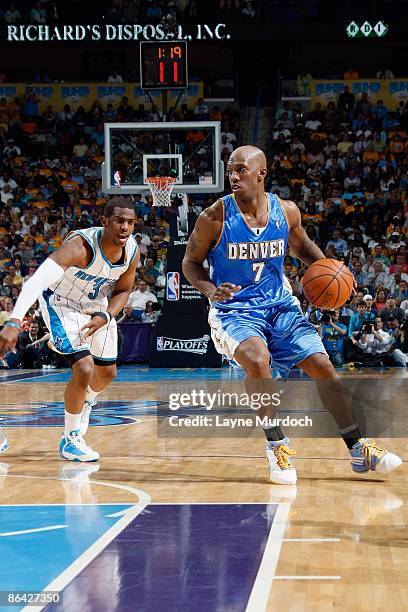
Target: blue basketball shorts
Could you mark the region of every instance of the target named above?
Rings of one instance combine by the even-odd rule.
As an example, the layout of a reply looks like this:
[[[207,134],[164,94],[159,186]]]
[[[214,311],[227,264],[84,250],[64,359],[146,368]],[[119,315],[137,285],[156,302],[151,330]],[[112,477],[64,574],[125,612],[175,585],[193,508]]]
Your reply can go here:
[[[258,337],[263,340],[271,355],[271,365],[282,377],[286,377],[291,369],[308,357],[317,353],[327,354],[317,330],[304,316],[298,304],[297,300],[293,299],[291,303],[282,306],[247,310],[224,310],[213,306],[210,308],[209,319],[211,334],[216,350],[232,361],[235,351],[239,344],[251,337]]]

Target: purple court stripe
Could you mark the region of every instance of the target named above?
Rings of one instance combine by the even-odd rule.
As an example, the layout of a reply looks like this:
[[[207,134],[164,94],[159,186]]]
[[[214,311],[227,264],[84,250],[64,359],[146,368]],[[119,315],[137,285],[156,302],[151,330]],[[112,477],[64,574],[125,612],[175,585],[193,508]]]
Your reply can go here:
[[[150,505],[130,524],[62,591],[60,604],[47,606],[46,610],[96,610],[149,612],[153,610],[171,612],[222,612],[244,612],[260,565],[269,531],[277,509],[277,505],[243,504],[187,505]]]

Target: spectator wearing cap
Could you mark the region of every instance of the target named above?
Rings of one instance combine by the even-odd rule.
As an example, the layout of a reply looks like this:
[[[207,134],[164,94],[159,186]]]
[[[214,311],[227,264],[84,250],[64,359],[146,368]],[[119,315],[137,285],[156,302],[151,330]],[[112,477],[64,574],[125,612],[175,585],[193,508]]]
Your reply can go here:
[[[386,307],[382,310],[380,314],[381,318],[384,323],[385,327],[389,327],[388,326],[389,321],[393,320],[397,320],[400,325],[405,318],[405,311],[396,304],[395,294],[391,294],[388,298],[386,303]]]
[[[7,145],[4,147],[3,151],[3,155],[7,157],[10,156],[14,157],[15,156],[21,156],[21,149],[15,144],[14,139],[10,138],[9,140],[8,138]]]
[[[386,236],[390,236],[393,231],[396,231],[396,228],[401,227],[402,222],[401,221],[401,217],[400,219],[399,215],[394,215],[392,218],[392,222],[387,226],[386,231]]]
[[[391,253],[391,255],[396,255],[400,248],[406,246],[406,242],[397,231],[392,231],[390,239],[387,244],[388,248]]]
[[[363,298],[364,303],[365,301],[366,307],[366,319],[369,321],[374,320],[377,314],[377,313],[374,307],[374,300],[372,295],[370,294],[365,294]]]

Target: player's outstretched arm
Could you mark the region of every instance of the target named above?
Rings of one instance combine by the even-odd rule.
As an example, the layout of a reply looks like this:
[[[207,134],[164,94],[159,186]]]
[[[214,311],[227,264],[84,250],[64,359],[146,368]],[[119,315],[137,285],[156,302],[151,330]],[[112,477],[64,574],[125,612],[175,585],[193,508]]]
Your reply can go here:
[[[283,204],[289,224],[289,237],[288,242],[291,252],[303,262],[307,265],[311,265],[314,262],[325,257],[321,250],[308,236],[302,225],[300,211],[295,203],[291,201],[284,201]]]
[[[223,220],[222,202],[218,201],[212,206],[202,212],[199,216],[196,222],[195,227],[188,241],[186,251],[182,265],[184,275],[193,286],[211,301],[225,301],[231,299],[240,288],[230,283],[222,283],[218,288],[213,284],[209,277],[208,271],[203,265],[211,248],[215,245],[222,230]]]
[[[66,269],[72,266],[84,267],[88,264],[89,258],[88,248],[80,236],[76,236],[64,244],[45,260],[31,278],[24,283],[23,287],[14,307],[10,320],[6,323],[3,329],[0,333],[0,359],[8,350],[14,350],[16,345],[22,321],[28,310],[37,300],[43,291],[63,277]]]

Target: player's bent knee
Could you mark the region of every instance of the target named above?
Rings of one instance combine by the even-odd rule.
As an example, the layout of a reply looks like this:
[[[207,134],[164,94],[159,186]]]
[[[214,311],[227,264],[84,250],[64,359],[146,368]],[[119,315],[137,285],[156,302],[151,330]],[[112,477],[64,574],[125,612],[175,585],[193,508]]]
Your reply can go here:
[[[113,365],[101,367],[98,367],[97,374],[98,374],[98,378],[101,378],[108,382],[112,381],[117,375],[117,370],[116,365],[113,364]]]
[[[75,363],[72,367],[73,377],[78,384],[85,386],[89,384],[93,375],[94,371],[94,366],[93,362],[92,357],[85,357]]]
[[[270,357],[269,352],[265,351],[266,352],[255,352],[245,355],[245,357],[242,361],[242,365],[248,374],[255,377],[260,378],[264,377],[269,375],[270,369]]]

